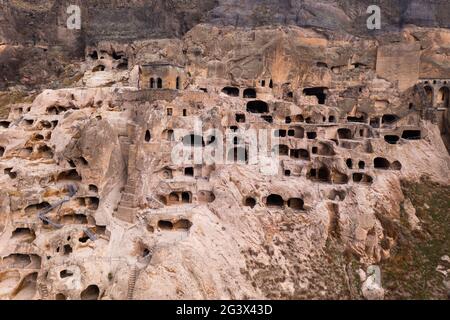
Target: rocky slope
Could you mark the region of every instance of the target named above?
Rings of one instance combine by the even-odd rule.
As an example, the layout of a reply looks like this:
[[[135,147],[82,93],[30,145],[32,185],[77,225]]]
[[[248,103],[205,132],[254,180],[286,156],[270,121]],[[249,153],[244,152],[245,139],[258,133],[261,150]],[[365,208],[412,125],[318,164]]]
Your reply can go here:
[[[417,10],[425,1],[378,1],[383,13],[381,31],[366,30],[366,8],[373,1],[207,1],[79,1],[82,11],[82,30],[67,30],[67,1],[3,1],[0,16],[0,212],[0,299],[316,299],[447,298],[449,293],[448,190],[450,183],[450,21],[447,1],[427,2],[426,10]],[[371,270],[381,269],[381,283]]]

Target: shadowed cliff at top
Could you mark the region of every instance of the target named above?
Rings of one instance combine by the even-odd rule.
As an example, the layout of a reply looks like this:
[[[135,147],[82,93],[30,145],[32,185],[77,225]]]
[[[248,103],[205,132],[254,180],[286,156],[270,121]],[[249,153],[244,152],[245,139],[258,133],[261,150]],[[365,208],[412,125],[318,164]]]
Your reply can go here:
[[[22,0],[6,0],[0,15],[0,37],[3,42],[63,44],[76,39],[79,44],[102,40],[126,40],[154,38],[180,37],[198,23],[210,23],[218,25],[230,25],[242,27],[252,27],[266,25],[293,25],[343,31],[359,34],[370,34],[366,27],[367,7],[375,3],[381,7],[383,24],[382,32],[397,30],[407,24],[430,27],[450,27],[450,5],[448,1],[442,0],[429,1],[421,0],[404,1],[366,0],[361,1],[351,0],[324,0],[314,1],[308,0],[294,1],[282,0],[278,1],[268,0],[259,1],[251,0],[204,0],[182,1],[140,0],[128,1],[65,1],[43,0],[26,1]],[[82,10],[82,31],[68,37],[64,29],[67,18],[66,10],[68,6],[78,2]]]
[[[428,1],[422,0],[404,1],[366,0],[362,1],[350,0],[299,0],[295,1],[251,0],[214,0],[172,1],[153,0],[113,1],[97,0],[93,1],[17,0],[4,0],[0,12],[0,85],[1,90],[19,84],[32,88],[45,82],[49,88],[64,87],[78,79],[78,68],[70,64],[83,57],[87,46],[94,45],[103,40],[130,43],[137,40],[172,38],[181,38],[196,26],[203,23],[219,26],[230,26],[242,28],[251,28],[263,26],[289,25],[315,29],[329,38],[340,37],[375,37],[384,41],[398,41],[399,31],[408,24],[430,27],[450,27],[450,2],[443,0]],[[367,29],[366,22],[368,15],[366,11],[370,4],[380,5],[382,12],[382,29],[373,31]],[[68,15],[67,8],[75,3],[81,7],[81,30],[68,30],[67,25]]]

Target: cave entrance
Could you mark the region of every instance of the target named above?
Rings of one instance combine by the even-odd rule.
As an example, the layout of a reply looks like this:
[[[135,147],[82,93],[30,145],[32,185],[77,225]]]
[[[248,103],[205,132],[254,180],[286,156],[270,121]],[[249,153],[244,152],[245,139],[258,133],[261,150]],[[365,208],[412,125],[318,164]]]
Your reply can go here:
[[[390,114],[386,114],[382,116],[382,123],[385,124],[390,125],[388,124],[393,124],[399,120],[399,117],[396,115]]]
[[[420,140],[421,138],[421,131],[419,130],[405,130],[404,132],[403,130],[402,137],[403,139],[412,140]]]
[[[299,126],[293,126],[295,127],[291,127],[288,132],[288,135],[294,137],[294,138],[303,139],[304,137],[304,133],[305,131],[303,127]]]
[[[81,181],[82,179],[82,178],[78,173],[76,169],[71,169],[73,170],[64,171],[59,174],[57,178],[57,181],[66,180],[77,181]]]
[[[365,162],[361,160],[361,161],[358,162],[358,167],[361,171],[362,170],[365,168]]]
[[[374,159],[374,168],[377,169],[388,170],[390,168],[390,164],[388,160],[384,158],[378,157]]]
[[[402,169],[402,165],[399,161],[395,161],[391,164],[390,168],[393,170],[400,170]]]
[[[244,90],[243,95],[244,98],[255,98],[257,97],[256,90],[253,88],[248,88]]]
[[[222,92],[230,96],[237,97],[239,96],[239,88],[235,87],[224,87],[222,90]]]
[[[299,114],[300,115],[295,115],[294,118],[294,122],[304,122],[304,118],[303,115]]]
[[[80,296],[81,298],[81,300],[98,300],[100,292],[99,287],[96,285],[90,285],[84,290],[83,290]]]
[[[158,222],[158,228],[162,230],[172,230],[173,228],[173,223],[170,221],[165,220],[161,220],[159,221]]]
[[[300,198],[290,198],[287,203],[288,207],[294,210],[304,210],[304,201]]]
[[[194,176],[194,168],[192,167],[186,167],[184,170],[184,175],[187,176]]]
[[[94,60],[98,60],[98,53],[95,49],[91,54],[88,54],[89,57]]]
[[[308,150],[304,149],[291,149],[290,152],[291,150],[290,154],[291,158],[301,159],[305,160],[309,160],[310,158],[310,156]]]
[[[279,195],[275,194],[272,194],[267,197],[266,204],[269,207],[282,207],[284,206],[284,202],[283,198]]]
[[[380,118],[378,117],[374,117],[376,118],[370,118],[370,126],[373,128],[379,128],[380,126]]]
[[[349,169],[352,169],[353,167],[353,163],[352,158],[351,160],[350,158],[346,160],[346,164]]]
[[[94,72],[105,71],[106,67],[103,65],[97,65],[97,66],[93,68],[92,72]]]
[[[247,104],[247,109],[246,107],[247,112],[254,113],[267,113],[269,110],[268,105],[266,102],[259,100],[255,100],[253,101],[249,101]]]
[[[251,197],[247,197],[244,202],[244,205],[249,207],[254,208],[256,205],[256,201],[255,199]]]
[[[319,181],[324,182],[330,182],[330,170],[326,167],[321,167],[318,171],[317,178]]]
[[[373,178],[370,176],[366,174],[362,173],[353,173],[352,178],[354,182],[359,183],[364,183],[369,184],[373,182]]]
[[[191,203],[192,196],[190,192],[182,192],[181,199],[182,199],[182,203]]]
[[[274,131],[274,137],[278,138],[282,137],[286,137],[287,132],[285,131],[287,130],[282,129],[278,129]]]
[[[303,90],[303,94],[306,96],[316,96],[318,100],[318,104],[325,104],[326,99],[327,95],[326,94],[327,88],[325,87],[315,87],[311,88],[306,88]]]
[[[193,225],[191,221],[187,219],[181,219],[177,221],[176,221],[174,225],[173,226],[174,230],[183,230],[188,231],[192,226]]]
[[[237,123],[245,123],[246,120],[245,115],[246,114],[236,114],[235,117]]]
[[[387,143],[392,144],[397,144],[398,140],[399,142],[400,137],[396,135],[388,135],[384,136],[384,139]]]
[[[348,122],[361,123],[365,123],[366,121],[366,117],[365,115],[361,115],[359,116],[347,116],[347,120]]]
[[[352,139],[352,133],[350,129],[346,128],[341,128],[337,131],[339,139]]]
[[[179,197],[178,193],[174,192],[173,192],[169,194],[169,203],[167,204],[175,204],[179,202]]]
[[[349,179],[349,178],[346,174],[338,172],[335,172],[333,175],[333,183],[338,184],[347,184]]]

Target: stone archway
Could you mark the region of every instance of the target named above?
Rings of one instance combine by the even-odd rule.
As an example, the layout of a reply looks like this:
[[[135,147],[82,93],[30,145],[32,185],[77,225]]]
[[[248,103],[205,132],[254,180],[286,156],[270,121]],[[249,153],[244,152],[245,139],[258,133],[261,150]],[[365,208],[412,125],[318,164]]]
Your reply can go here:
[[[430,106],[433,106],[433,101],[434,91],[432,87],[430,86],[425,86],[424,88],[427,98],[427,99],[430,104]]]

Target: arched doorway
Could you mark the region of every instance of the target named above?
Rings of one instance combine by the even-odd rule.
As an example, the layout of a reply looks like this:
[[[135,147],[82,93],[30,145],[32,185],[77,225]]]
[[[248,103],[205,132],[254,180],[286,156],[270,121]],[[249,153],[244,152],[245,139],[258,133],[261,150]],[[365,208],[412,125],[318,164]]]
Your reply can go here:
[[[433,106],[433,97],[434,93],[433,92],[433,88],[429,86],[425,86],[424,89],[427,97],[428,103],[429,101],[430,106]]]
[[[450,154],[450,88],[444,86],[439,89],[437,97],[437,104],[439,120],[439,125],[442,137],[445,144]]]
[[[445,108],[447,108],[449,107],[450,89],[447,87],[441,87],[438,93],[438,97],[437,101],[439,105]]]

